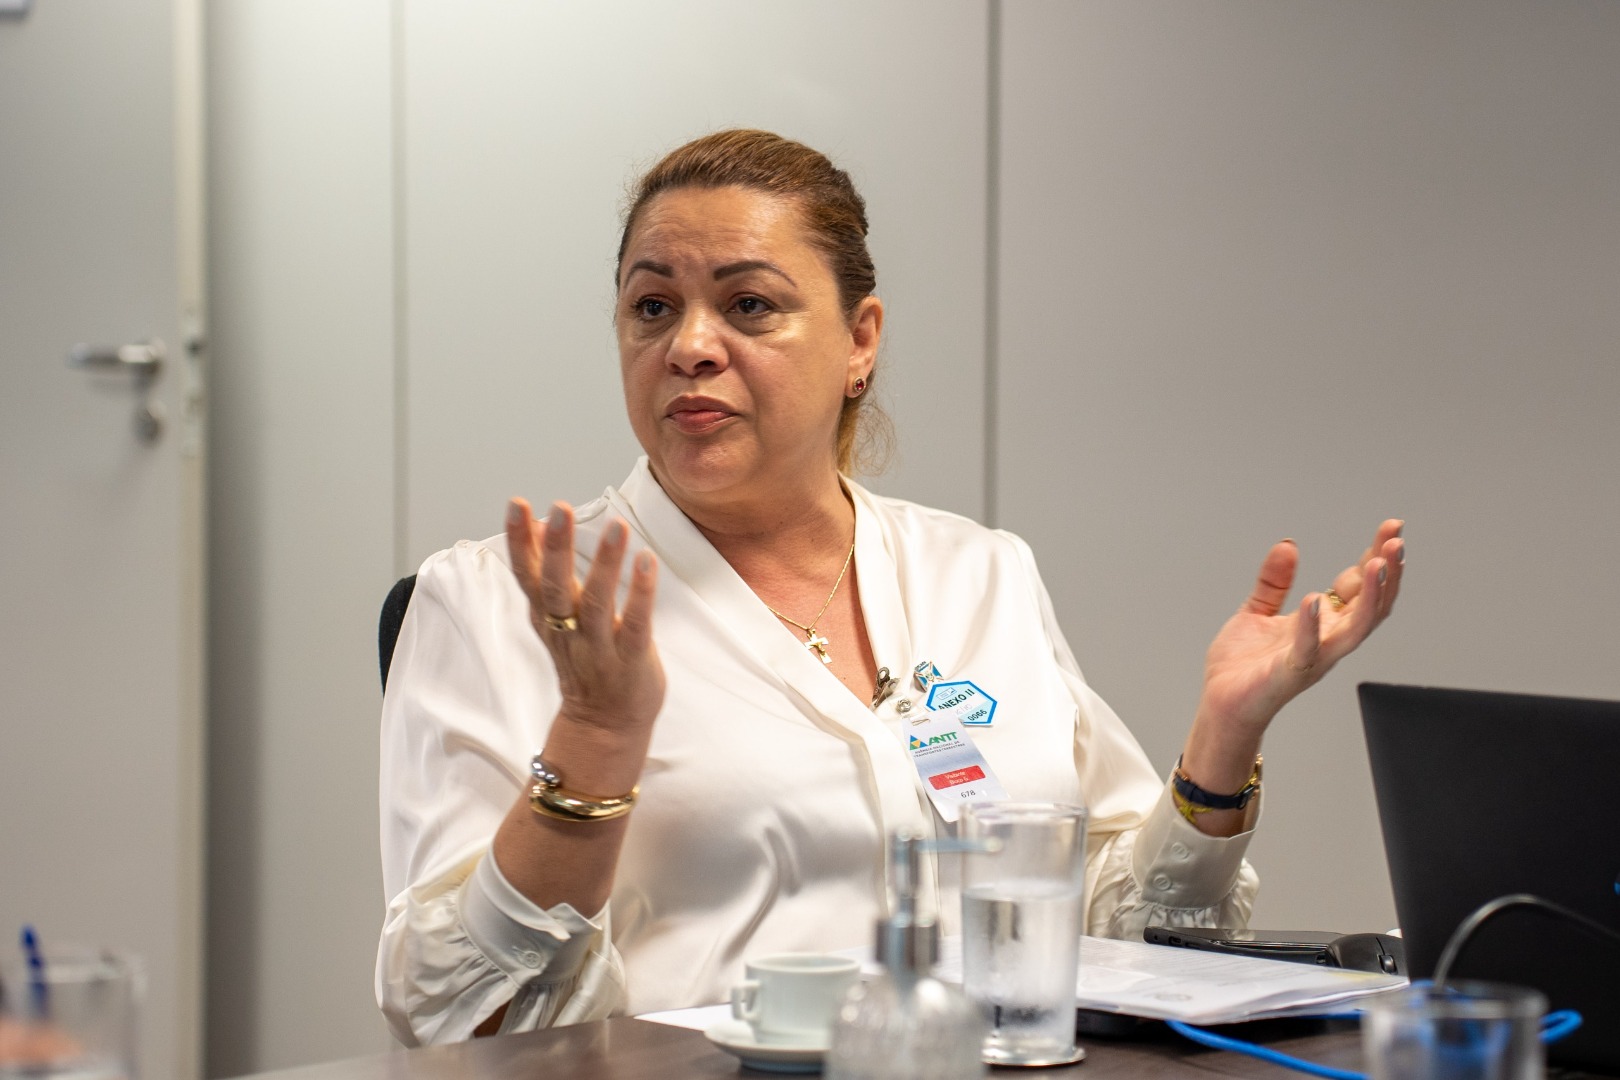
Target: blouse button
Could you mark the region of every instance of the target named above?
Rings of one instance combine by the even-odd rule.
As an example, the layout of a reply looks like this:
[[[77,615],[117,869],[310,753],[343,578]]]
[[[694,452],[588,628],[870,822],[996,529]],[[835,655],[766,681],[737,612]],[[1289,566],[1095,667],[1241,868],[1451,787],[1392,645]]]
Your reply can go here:
[[[1178,841],[1173,844],[1171,849],[1176,858],[1186,860],[1189,856],[1190,852],[1186,845]]]
[[[1154,888],[1161,891],[1168,891],[1172,885],[1172,881],[1168,875],[1162,873],[1155,876],[1152,882]]]
[[[538,951],[532,950],[521,950],[517,955],[520,962],[525,966],[532,969],[536,969],[540,967],[542,962],[542,958]]]

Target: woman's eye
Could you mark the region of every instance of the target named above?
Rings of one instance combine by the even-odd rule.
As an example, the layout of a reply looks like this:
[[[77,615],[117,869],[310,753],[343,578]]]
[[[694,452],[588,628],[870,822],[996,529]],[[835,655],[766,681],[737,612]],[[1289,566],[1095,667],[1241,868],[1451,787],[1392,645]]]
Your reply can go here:
[[[734,306],[739,313],[745,315],[756,315],[765,313],[771,310],[769,305],[759,297],[753,296],[745,296],[738,299]]]
[[[646,319],[654,319],[667,313],[670,306],[661,300],[653,298],[645,298],[636,302],[634,311],[640,317]]]

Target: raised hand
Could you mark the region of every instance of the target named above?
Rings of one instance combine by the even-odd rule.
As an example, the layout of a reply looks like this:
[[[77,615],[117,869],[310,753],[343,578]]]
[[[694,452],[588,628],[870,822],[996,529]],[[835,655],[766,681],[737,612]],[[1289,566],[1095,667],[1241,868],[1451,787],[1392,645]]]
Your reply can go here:
[[[506,533],[514,575],[529,603],[531,624],[554,660],[563,700],[547,731],[542,757],[570,792],[589,798],[619,798],[635,790],[646,759],[653,726],[664,697],[666,679],[651,635],[657,564],[649,551],[638,553],[622,612],[614,609],[630,532],[623,521],[614,521],[605,528],[583,583],[574,574],[574,516],[567,504],[555,503],[543,528],[535,521],[527,501],[513,498],[507,508]],[[532,811],[526,783],[494,836],[492,851],[507,881],[543,909],[565,902],[584,912],[599,912],[607,902],[629,817],[586,823],[559,820]]]
[[[1206,654],[1203,691],[1183,756],[1183,767],[1197,784],[1217,793],[1237,792],[1249,775],[1265,729],[1286,703],[1321,678],[1356,647],[1389,615],[1400,589],[1405,553],[1401,521],[1393,519],[1381,523],[1372,543],[1356,563],[1337,575],[1328,591],[1307,593],[1296,611],[1283,611],[1298,566],[1298,549],[1290,539],[1277,543],[1267,554],[1250,597],[1219,631]],[[1235,832],[1241,814],[1217,821],[1217,815],[1203,815],[1198,826],[1208,831]]]
[[[622,611],[616,611],[616,595],[630,531],[622,520],[606,526],[583,584],[574,574],[574,516],[569,505],[556,502],[542,530],[526,501],[515,498],[509,503],[506,530],[513,572],[529,602],[531,623],[553,658],[563,698],[561,716],[610,732],[644,734],[654,721],[665,695],[665,678],[651,634],[657,563],[649,550],[637,554],[628,594]]]

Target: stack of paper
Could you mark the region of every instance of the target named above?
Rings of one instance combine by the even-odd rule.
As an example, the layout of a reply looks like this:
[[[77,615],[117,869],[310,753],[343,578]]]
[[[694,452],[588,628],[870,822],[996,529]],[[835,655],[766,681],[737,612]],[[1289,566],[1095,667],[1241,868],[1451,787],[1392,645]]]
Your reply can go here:
[[[1406,977],[1345,970],[1302,963],[1236,956],[1198,950],[1087,936],[1082,939],[1076,995],[1078,1007],[1158,1019],[1172,1019],[1198,1025],[1222,1024],[1281,1016],[1304,1015],[1353,1008],[1355,999],[1406,986]],[[729,1005],[719,1005],[645,1015],[641,1018],[674,1025],[701,1028],[730,1016]],[[933,973],[944,982],[962,982],[960,938],[947,938],[942,943],[941,960]],[[870,950],[847,950],[844,955],[857,956],[871,967]]]
[[[1160,1019],[1174,1019],[1194,1024],[1219,1024],[1270,1017],[1330,1011],[1358,998],[1407,985],[1403,976],[1351,971],[1293,962],[1238,956],[1131,941],[1087,937],[1083,937],[1076,994],[1078,1007]],[[935,975],[945,981],[961,982],[960,939],[946,939]]]

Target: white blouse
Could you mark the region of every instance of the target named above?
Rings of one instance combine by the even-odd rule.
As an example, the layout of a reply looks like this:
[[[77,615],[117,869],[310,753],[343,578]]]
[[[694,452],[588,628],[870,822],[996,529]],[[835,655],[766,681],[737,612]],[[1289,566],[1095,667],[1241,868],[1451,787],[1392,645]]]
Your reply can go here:
[[[992,725],[971,735],[1011,798],[1081,802],[1089,808],[1085,905],[1088,933],[1137,938],[1145,924],[1245,926],[1258,880],[1242,857],[1250,835],[1205,837],[1175,812],[1166,787],[1121,721],[1087,685],[1060,631],[1026,543],[956,515],[869,493],[846,480],[856,511],[856,563],[862,611],[876,662],[904,680],[878,708],[858,699],[775,617],[664,493],[642,458],[625,483],[576,512],[581,577],[603,527],[617,516],[631,526],[631,553],[649,547],[662,562],[653,630],[668,682],[608,906],[588,919],[565,904],[543,911],[511,887],[487,852],[502,818],[527,785],[527,762],[543,745],[560,700],[553,664],[528,622],[527,604],[510,571],[504,538],[459,543],[424,562],[394,653],[382,715],[381,834],[387,912],[379,946],[375,992],[394,1032],[407,1046],[461,1040],[505,1003],[504,1031],[724,1001],[747,956],[784,951],[843,949],[868,943],[885,901],[883,839],[894,828],[949,832],[927,797],[903,740],[902,700],[922,705],[910,671],[927,659],[949,679],[969,679],[998,702]],[[930,884],[947,935],[960,921],[955,859],[943,859]]]

